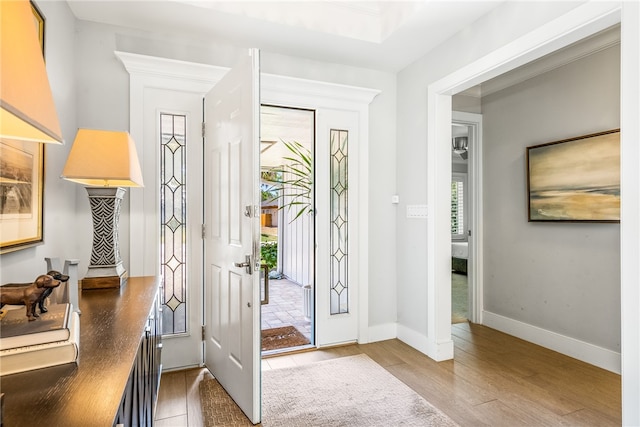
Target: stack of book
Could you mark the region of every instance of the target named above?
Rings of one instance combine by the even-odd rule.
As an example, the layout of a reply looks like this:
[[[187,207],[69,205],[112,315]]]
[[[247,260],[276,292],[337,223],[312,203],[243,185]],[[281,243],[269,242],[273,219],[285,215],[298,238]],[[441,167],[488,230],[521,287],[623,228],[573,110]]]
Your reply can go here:
[[[0,376],[69,363],[78,363],[80,326],[79,315],[72,310],[71,303],[49,305],[47,313],[42,313],[39,318],[30,322],[25,314],[25,307],[6,310],[0,322]]]

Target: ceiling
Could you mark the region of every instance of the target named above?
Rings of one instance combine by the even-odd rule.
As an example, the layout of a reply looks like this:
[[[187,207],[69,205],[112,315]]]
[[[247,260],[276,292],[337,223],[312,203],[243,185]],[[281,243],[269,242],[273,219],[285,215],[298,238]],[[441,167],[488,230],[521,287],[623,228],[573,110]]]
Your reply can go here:
[[[420,58],[432,49],[469,25],[504,1],[412,0],[408,1],[298,0],[281,1],[195,0],[69,0],[68,4],[77,19],[166,34],[178,34],[182,36],[228,43],[239,47],[258,48],[265,51],[329,62],[390,71],[398,71]]]

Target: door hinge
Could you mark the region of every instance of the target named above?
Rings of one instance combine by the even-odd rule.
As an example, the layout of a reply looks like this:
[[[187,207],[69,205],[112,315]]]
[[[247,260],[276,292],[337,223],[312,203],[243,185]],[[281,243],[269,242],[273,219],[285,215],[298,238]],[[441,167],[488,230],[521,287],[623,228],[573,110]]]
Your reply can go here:
[[[206,224],[202,224],[201,227],[201,236],[203,240],[206,239]]]
[[[202,325],[201,330],[201,340],[204,341],[205,341],[205,325]]]
[[[201,127],[202,138],[206,137],[205,136],[205,128],[206,130],[205,122],[202,122],[202,129]]]

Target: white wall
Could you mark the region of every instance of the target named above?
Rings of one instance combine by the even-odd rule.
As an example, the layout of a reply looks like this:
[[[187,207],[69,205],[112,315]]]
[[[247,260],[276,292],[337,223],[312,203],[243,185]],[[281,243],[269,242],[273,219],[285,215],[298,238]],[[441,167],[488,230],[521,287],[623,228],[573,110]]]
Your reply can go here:
[[[519,58],[530,58],[548,46],[557,46],[574,35],[588,33],[603,23],[614,23],[620,16],[622,21],[621,68],[621,127],[622,181],[621,232],[622,370],[622,404],[623,425],[640,425],[640,371],[637,363],[640,352],[639,312],[640,296],[638,288],[640,245],[640,190],[638,186],[640,154],[637,142],[640,137],[640,125],[637,119],[640,113],[640,85],[637,78],[640,68],[640,5],[636,2],[583,2],[578,15],[571,14],[569,22],[578,16],[590,16],[591,12],[600,11],[595,21],[582,21],[579,26],[572,27],[553,19],[578,6],[574,3],[513,2],[502,6],[494,13],[481,19],[399,74],[398,85],[398,188],[402,200],[408,195],[422,201],[426,200],[425,168],[427,163],[425,141],[434,139],[426,127],[427,107],[427,86],[445,76],[449,76],[438,88],[444,90],[443,83],[459,85],[460,90],[467,89],[462,78],[471,78],[470,84],[478,83],[472,75],[494,77],[493,70],[503,70],[520,63]],[[427,339],[426,286],[427,273],[423,268],[426,252],[426,224],[398,217],[398,304],[399,330],[412,338]],[[524,52],[517,44],[517,38],[538,27],[541,31],[534,34],[533,41],[543,43],[532,51]],[[564,31],[565,37],[540,40],[541,33],[558,34]],[[489,58],[489,63],[480,62],[472,64],[473,59]],[[507,63],[496,63],[498,59],[511,55]],[[528,46],[527,37],[521,37],[522,42]],[[544,12],[548,16],[544,17],[535,12]],[[446,125],[436,121],[439,128]],[[447,97],[439,95],[438,101]]]
[[[407,205],[427,203],[427,124],[427,87],[441,78],[485,55],[576,7],[577,3],[553,2],[509,2],[500,6],[398,74],[397,135],[397,179],[400,202],[398,206],[397,241],[398,324],[405,337],[411,336],[419,341],[427,336],[427,272],[425,268],[427,256],[427,221],[423,219],[407,219],[405,213]]]
[[[262,51],[261,56],[262,72],[377,89],[382,91],[370,105],[369,127],[369,216],[369,325],[393,325],[396,319],[395,272],[395,211],[390,199],[395,191],[395,113],[396,91],[395,76],[389,73],[280,55]],[[245,50],[213,41],[194,40],[161,34],[153,34],[105,25],[78,21],[76,38],[78,79],[78,126],[128,130],[129,110],[128,75],[113,53],[116,50],[230,67]],[[127,242],[129,238],[127,196],[121,216],[121,242]],[[121,250],[124,263],[128,268],[129,256],[128,248],[124,244]],[[79,217],[90,216],[88,204],[86,208],[80,207]],[[91,233],[90,217],[78,227],[87,225],[84,231]],[[87,246],[89,252],[91,243],[89,238]]]
[[[582,59],[482,98],[483,123],[484,197],[484,307],[486,311],[614,351],[620,353],[620,224],[548,223],[527,223],[526,147],[620,127],[620,49],[617,45]]]
[[[75,236],[76,189],[77,185],[59,178],[76,132],[76,90],[74,81],[76,73],[74,65],[74,38],[75,20],[66,3],[58,2],[37,2],[46,20],[45,39],[45,55],[47,72],[65,144],[64,146],[49,144],[45,145],[45,175],[43,216],[44,224],[43,231],[44,243],[35,247],[20,250],[0,256],[0,283],[29,281],[46,271],[45,257],[58,257],[62,260],[80,258]]]

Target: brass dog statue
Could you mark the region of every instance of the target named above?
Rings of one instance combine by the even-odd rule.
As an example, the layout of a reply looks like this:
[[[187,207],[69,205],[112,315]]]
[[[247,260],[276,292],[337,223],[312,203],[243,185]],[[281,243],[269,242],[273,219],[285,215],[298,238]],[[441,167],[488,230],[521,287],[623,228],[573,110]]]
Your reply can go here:
[[[19,305],[26,305],[26,315],[29,321],[33,321],[39,316],[36,312],[36,308],[41,300],[45,292],[50,293],[53,289],[61,284],[61,280],[56,279],[51,275],[47,274],[38,276],[34,282],[29,284],[8,284],[0,287],[0,307],[6,304]]]
[[[48,310],[45,305],[45,301],[48,296],[52,293],[55,287],[46,288],[37,302],[37,305],[40,310],[40,313],[46,313]],[[49,270],[46,274],[61,282],[66,282],[69,280],[69,276],[61,273],[55,270]],[[10,283],[3,286],[16,287],[22,287],[31,286],[33,283]]]

